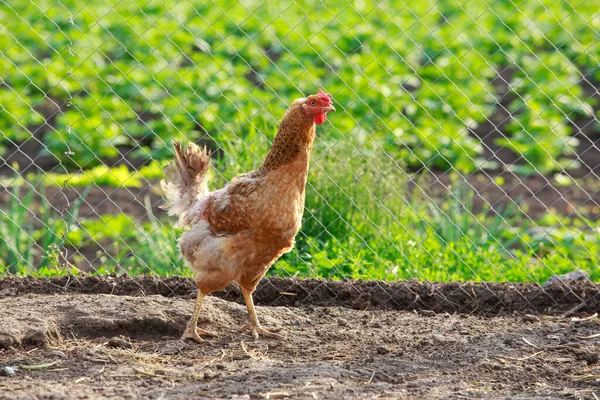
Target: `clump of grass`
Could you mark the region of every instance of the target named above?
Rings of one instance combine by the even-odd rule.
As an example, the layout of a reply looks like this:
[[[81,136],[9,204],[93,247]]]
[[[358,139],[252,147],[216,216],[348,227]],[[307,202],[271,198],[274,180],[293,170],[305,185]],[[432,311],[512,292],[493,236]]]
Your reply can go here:
[[[187,270],[181,257],[177,239],[182,230],[174,229],[172,223],[163,223],[154,215],[148,198],[146,196],[145,203],[149,221],[136,227],[135,232],[135,239],[132,245],[118,251],[116,259],[118,260],[120,269],[130,274],[134,274],[149,273],[161,276],[178,275],[186,273]]]
[[[79,210],[87,191],[79,198],[75,202],[70,209],[61,212],[51,206],[46,197],[44,187],[38,183],[33,183],[27,187],[23,196],[21,187],[15,186],[10,190],[6,207],[0,210],[0,275],[12,274],[16,275],[39,274],[60,274],[73,271],[67,259],[67,254],[65,249],[69,244],[67,237],[72,230],[76,229]]]
[[[442,201],[428,196],[428,183],[415,178],[417,187],[410,195],[413,184],[397,163],[362,144],[339,144],[316,160],[307,191],[307,211],[296,249],[277,263],[271,274],[278,275],[309,277],[399,280],[415,278],[432,281],[543,281],[554,274],[564,273],[577,268],[587,270],[595,280],[600,277],[596,267],[600,261],[600,229],[591,221],[531,221],[511,206],[495,209],[487,204],[477,211],[473,204],[474,192],[457,174],[447,196]]]
[[[101,265],[92,268],[95,273],[124,273],[132,275],[145,274],[155,274],[161,276],[178,275],[186,272],[179,254],[177,239],[182,230],[172,228],[172,221],[160,221],[153,213],[149,198],[145,198],[147,221],[138,220],[126,214],[110,214],[102,215],[98,218],[91,218],[83,220],[78,228],[71,231],[67,236],[70,242],[77,247],[84,247],[89,246],[100,247],[96,257]]]

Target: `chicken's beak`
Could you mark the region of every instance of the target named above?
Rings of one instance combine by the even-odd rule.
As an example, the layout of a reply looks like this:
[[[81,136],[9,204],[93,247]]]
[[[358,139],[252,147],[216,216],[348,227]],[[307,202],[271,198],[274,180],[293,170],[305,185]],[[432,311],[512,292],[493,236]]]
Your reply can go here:
[[[333,105],[329,105],[321,108],[322,112],[331,112],[336,111],[335,107]]]

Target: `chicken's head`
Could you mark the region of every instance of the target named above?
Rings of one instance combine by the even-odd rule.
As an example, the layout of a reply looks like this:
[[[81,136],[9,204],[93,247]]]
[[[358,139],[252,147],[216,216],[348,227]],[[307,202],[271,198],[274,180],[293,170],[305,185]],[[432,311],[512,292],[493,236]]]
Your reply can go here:
[[[318,93],[307,97],[308,98],[303,99],[302,108],[305,114],[306,115],[312,118],[313,122],[318,125],[322,124],[326,119],[326,113],[332,111],[336,111],[332,103],[332,99],[330,95],[325,93],[320,89],[319,89]]]

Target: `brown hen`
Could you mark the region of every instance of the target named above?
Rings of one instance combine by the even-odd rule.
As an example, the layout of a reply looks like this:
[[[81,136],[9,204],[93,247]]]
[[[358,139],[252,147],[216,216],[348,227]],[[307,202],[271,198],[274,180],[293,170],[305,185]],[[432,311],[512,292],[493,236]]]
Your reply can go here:
[[[256,339],[259,334],[269,337],[279,337],[261,327],[254,308],[252,295],[259,281],[280,256],[293,248],[295,236],[300,229],[304,205],[309,159],[315,134],[315,125],[325,122],[327,112],[335,111],[330,96],[319,90],[318,94],[295,100],[285,114],[280,124],[271,149],[262,165],[255,171],[238,176],[222,189],[209,193],[206,174],[210,165],[210,157],[207,151],[191,143],[183,150],[180,143],[175,142],[175,160],[165,167],[165,179],[162,184],[168,198],[165,208],[169,210],[169,215],[178,215],[180,226],[189,227],[180,238],[179,245],[186,263],[192,271],[198,288],[198,294],[194,310],[182,338],[203,342],[199,335],[213,335],[197,327],[197,321],[204,298],[207,294],[222,289],[234,281],[239,284],[248,309],[248,323],[241,329],[248,329]]]

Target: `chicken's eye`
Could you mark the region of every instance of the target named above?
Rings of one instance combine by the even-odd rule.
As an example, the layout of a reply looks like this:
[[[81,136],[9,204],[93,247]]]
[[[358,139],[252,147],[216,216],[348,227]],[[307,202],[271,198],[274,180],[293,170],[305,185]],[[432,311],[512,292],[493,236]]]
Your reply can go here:
[[[312,100],[310,103],[311,106],[315,106],[316,105],[316,101]]]

